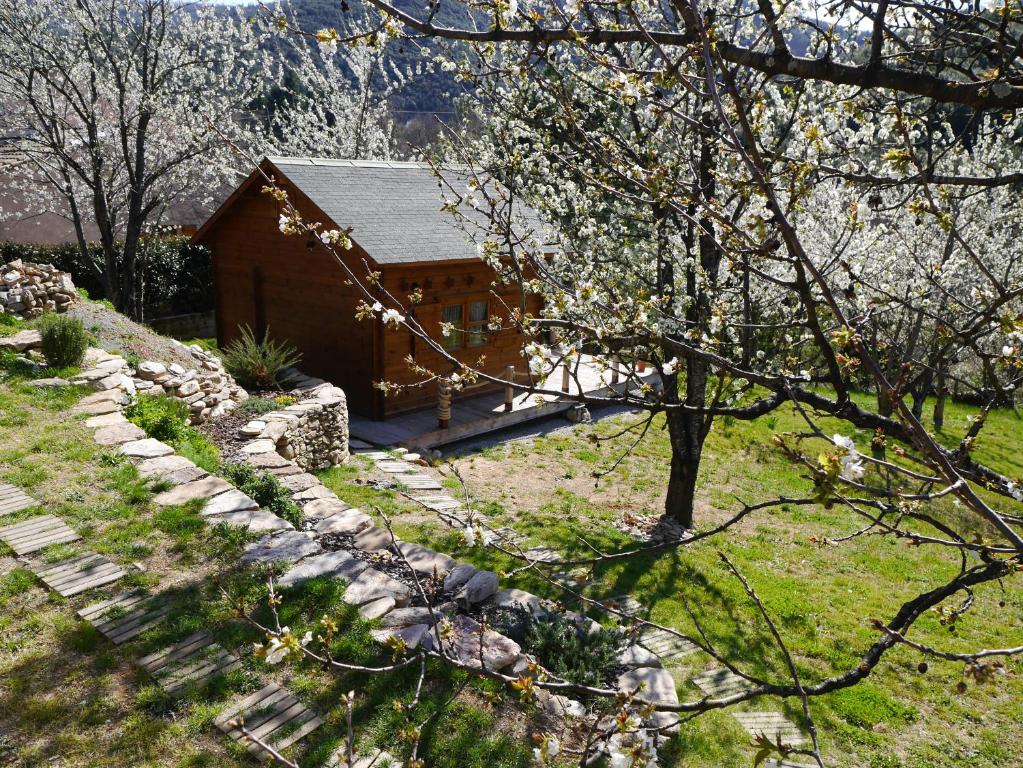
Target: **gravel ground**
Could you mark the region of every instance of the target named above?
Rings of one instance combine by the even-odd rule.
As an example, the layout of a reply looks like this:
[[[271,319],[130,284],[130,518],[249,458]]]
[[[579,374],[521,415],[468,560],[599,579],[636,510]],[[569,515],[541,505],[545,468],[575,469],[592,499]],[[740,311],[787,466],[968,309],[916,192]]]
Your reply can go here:
[[[194,367],[195,363],[189,352],[177,345],[172,340],[157,333],[151,329],[111,310],[98,303],[90,301],[79,301],[73,305],[68,314],[81,319],[87,330],[97,337],[99,346],[108,351],[136,355],[143,360],[154,360],[167,364],[176,362],[186,367]]]

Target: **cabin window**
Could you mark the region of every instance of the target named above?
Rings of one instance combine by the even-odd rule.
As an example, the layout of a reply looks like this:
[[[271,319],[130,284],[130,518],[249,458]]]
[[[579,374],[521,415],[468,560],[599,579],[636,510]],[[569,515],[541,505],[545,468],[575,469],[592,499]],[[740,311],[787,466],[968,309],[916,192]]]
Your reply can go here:
[[[473,301],[468,304],[468,347],[477,347],[486,344],[487,340],[486,328],[488,312],[488,301]]]
[[[452,350],[462,349],[463,343],[463,304],[452,304],[443,306],[442,315],[442,322],[446,325],[450,325],[454,327],[447,335],[442,337],[442,343],[445,349]]]

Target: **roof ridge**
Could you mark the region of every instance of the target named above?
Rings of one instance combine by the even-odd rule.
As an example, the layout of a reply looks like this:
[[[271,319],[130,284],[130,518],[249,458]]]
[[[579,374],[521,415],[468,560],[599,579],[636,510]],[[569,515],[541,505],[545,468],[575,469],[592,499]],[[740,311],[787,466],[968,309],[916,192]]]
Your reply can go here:
[[[346,159],[288,156],[267,155],[265,159],[276,165],[301,165],[327,167],[380,168],[405,169],[421,169],[432,170],[432,166],[424,161],[373,160],[369,159]],[[442,164],[442,168],[450,167]]]

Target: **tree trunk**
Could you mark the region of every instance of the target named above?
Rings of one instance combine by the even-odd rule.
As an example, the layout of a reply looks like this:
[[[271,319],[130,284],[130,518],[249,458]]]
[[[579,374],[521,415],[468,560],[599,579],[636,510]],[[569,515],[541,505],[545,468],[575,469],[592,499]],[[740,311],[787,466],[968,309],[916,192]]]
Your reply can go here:
[[[933,411],[933,418],[934,428],[937,432],[942,430],[944,421],[944,410],[946,398],[948,392],[945,378],[944,369],[939,369],[937,377],[936,390],[936,398]]]
[[[708,431],[709,420],[700,413],[673,408],[665,413],[672,453],[664,512],[666,517],[688,529],[694,526],[694,509],[697,481],[704,442]],[[702,363],[686,367],[686,396],[683,401],[690,406],[704,402],[707,380],[706,368]],[[672,384],[677,391],[677,378],[672,375]]]

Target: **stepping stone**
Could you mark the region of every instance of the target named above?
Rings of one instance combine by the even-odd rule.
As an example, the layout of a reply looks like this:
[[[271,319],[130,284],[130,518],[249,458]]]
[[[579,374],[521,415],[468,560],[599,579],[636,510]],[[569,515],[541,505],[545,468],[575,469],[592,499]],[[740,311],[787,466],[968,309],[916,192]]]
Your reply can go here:
[[[372,460],[375,462],[382,461],[394,461],[394,456],[388,452],[372,450],[370,451],[359,451],[356,455]]]
[[[320,726],[324,721],[307,708],[288,690],[271,683],[258,691],[229,706],[213,721],[219,729],[236,741],[245,745],[252,754],[264,757],[270,757],[264,749],[246,737],[235,723],[240,720],[247,731],[279,752],[294,744]]]
[[[296,492],[292,494],[292,500],[300,504],[319,499],[329,499],[336,500],[337,496],[330,490],[321,484],[319,484],[302,491]]]
[[[411,591],[408,586],[373,568],[368,568],[350,581],[343,597],[344,601],[352,605],[362,605],[386,597],[392,597],[398,607],[404,607],[409,603],[411,596]]]
[[[239,489],[232,489],[212,497],[206,503],[202,511],[202,516],[218,515],[249,511],[260,508],[258,504]]]
[[[121,445],[119,451],[123,455],[136,458],[151,458],[173,454],[173,449],[160,441],[152,438],[146,438]]]
[[[140,475],[145,478],[165,479],[174,473],[186,469],[197,468],[195,464],[184,457],[177,454],[147,459],[138,464],[137,468]]]
[[[138,590],[124,593],[84,608],[77,612],[79,616],[91,624],[114,644],[119,645],[136,637],[143,632],[163,622],[167,617],[172,607],[170,601],[157,596],[152,596]]]
[[[113,400],[107,399],[86,403],[80,403],[71,409],[71,413],[82,414],[93,416],[111,414],[120,412],[120,404]]]
[[[457,564],[455,560],[448,556],[411,542],[400,542],[397,546],[413,570],[418,574],[428,576],[435,574],[442,577],[448,573]]]
[[[17,352],[24,352],[35,347],[42,346],[41,331],[33,329],[24,329],[12,335],[0,337],[0,350],[7,350]]]
[[[601,602],[604,606],[612,608],[627,616],[638,616],[645,615],[650,612],[646,607],[634,597],[630,595],[621,595],[602,600]]]
[[[195,499],[208,499],[214,496],[234,489],[233,485],[222,479],[214,476],[210,476],[202,479],[189,482],[158,494],[153,499],[156,504],[162,506],[168,506],[182,504]]]
[[[657,704],[678,704],[679,701],[674,679],[670,672],[662,668],[650,667],[642,667],[625,672],[618,677],[618,689],[630,693],[642,687],[638,694],[641,699]],[[662,733],[677,734],[679,713],[655,711],[644,721],[656,727],[665,729]]]
[[[68,527],[61,518],[51,515],[42,515],[0,529],[0,539],[10,546],[18,556],[37,551],[52,544],[57,544],[75,541],[81,538],[76,532]]]
[[[114,412],[106,414],[92,416],[85,420],[85,424],[88,428],[95,429],[126,424],[130,423],[122,413],[118,412]]]
[[[201,685],[215,676],[226,673],[238,667],[240,663],[239,658],[220,647],[205,631],[200,631],[169,647],[139,659],[138,664],[153,677],[154,681],[164,690],[171,695],[180,694],[190,687]]]
[[[140,428],[134,424],[129,422],[122,424],[117,424],[110,426],[101,427],[93,435],[95,442],[100,445],[107,446],[112,446],[140,440],[145,438],[145,432]]]
[[[709,696],[721,698],[752,688],[752,684],[747,680],[722,667],[717,669],[710,670],[693,678],[692,682]]]
[[[398,768],[402,763],[386,751],[380,750],[372,754],[361,757],[356,756],[355,761],[352,768]],[[348,768],[346,748],[342,747],[338,749],[325,766],[325,768]]]
[[[372,526],[372,519],[367,515],[356,508],[351,508],[326,518],[319,522],[315,529],[317,534],[336,533],[346,533],[355,534]]]
[[[303,513],[306,518],[310,518],[323,519],[344,512],[350,508],[348,505],[335,498],[323,498],[310,501],[303,506]]]
[[[268,532],[286,530],[294,530],[294,525],[268,511],[256,508],[251,510],[224,513],[205,517],[210,524],[223,523],[233,527],[244,528],[253,532]]]
[[[531,548],[524,550],[523,554],[531,560],[535,562],[556,562],[561,559],[561,555],[556,551],[547,547],[540,546]]]
[[[295,586],[316,577],[327,576],[352,580],[369,567],[367,563],[356,559],[350,554],[342,550],[337,550],[307,557],[290,569],[276,582],[279,587],[284,588]]]
[[[51,589],[66,597],[94,588],[115,582],[127,574],[119,565],[96,553],[88,552],[59,562],[50,564],[37,562],[30,564],[30,569]]]
[[[278,482],[285,488],[294,493],[304,491],[321,484],[317,477],[309,473],[304,472],[300,473],[282,476],[278,478]]]
[[[416,500],[433,511],[440,512],[446,512],[459,510],[464,504],[450,496],[444,495],[425,495],[423,496],[417,496]]]
[[[801,730],[784,715],[776,712],[760,711],[752,712],[731,712],[743,728],[754,738],[761,735],[765,736],[773,743],[779,741],[790,746],[799,746],[807,741]]]
[[[402,477],[397,481],[411,489],[418,490],[442,490],[441,484],[430,476],[418,474],[410,474]]]
[[[643,632],[638,644],[660,657],[667,663],[676,662],[699,651],[699,647],[690,641],[665,630],[656,628]]]
[[[304,470],[296,464],[288,464],[288,465],[276,467],[269,467],[264,470],[277,477],[300,474],[304,472]]]
[[[263,454],[275,453],[276,447],[275,443],[268,439],[257,439],[242,446],[241,450],[243,453],[256,455]]]
[[[0,483],[0,516],[2,516],[38,505],[39,502],[26,494],[18,487],[8,484]]]
[[[372,553],[387,549],[392,545],[391,534],[386,529],[371,525],[354,536],[354,545],[363,551]]]
[[[291,466],[298,467],[295,463],[274,452],[263,453],[250,455],[245,456],[245,462],[255,467],[265,469],[286,467]]]
[[[416,468],[412,465],[403,461],[386,460],[377,462],[376,467],[380,470],[392,474],[399,474],[416,472]]]
[[[295,562],[305,557],[322,552],[320,545],[306,533],[295,531],[286,531],[281,533],[265,537],[257,542],[248,545],[240,561],[244,565],[258,563],[287,562]]]
[[[359,607],[359,613],[362,618],[369,621],[381,618],[396,607],[396,603],[393,597],[385,597],[366,603]]]

